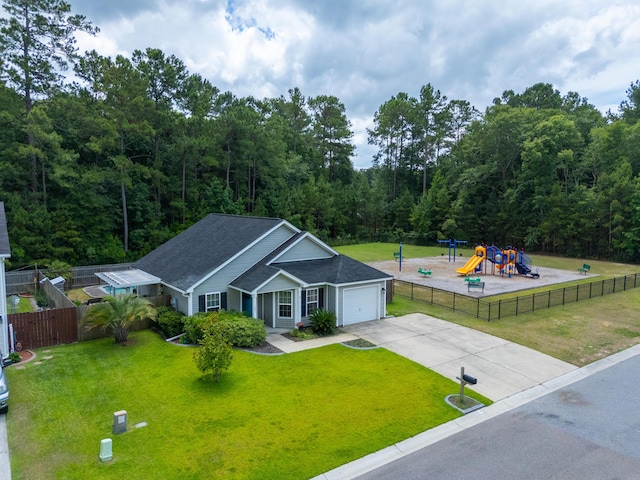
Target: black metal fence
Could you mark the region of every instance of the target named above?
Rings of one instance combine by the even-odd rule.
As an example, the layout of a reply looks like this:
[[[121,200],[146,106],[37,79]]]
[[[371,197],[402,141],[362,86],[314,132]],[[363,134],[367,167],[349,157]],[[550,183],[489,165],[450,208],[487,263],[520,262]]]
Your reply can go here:
[[[618,277],[554,289],[504,300],[488,301],[466,295],[395,279],[394,284],[394,294],[403,297],[458,311],[488,321],[498,320],[502,318],[531,312],[541,309],[580,301],[628,290],[640,286],[639,274],[631,274],[622,277]]]

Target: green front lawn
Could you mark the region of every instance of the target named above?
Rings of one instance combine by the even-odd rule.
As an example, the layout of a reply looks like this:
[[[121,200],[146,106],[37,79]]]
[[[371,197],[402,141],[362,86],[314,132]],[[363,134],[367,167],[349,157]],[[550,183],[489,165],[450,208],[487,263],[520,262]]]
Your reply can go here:
[[[119,346],[106,339],[38,350],[36,360],[24,364],[25,369],[8,368],[7,375],[11,390],[11,405],[7,419],[13,479],[122,479],[309,478],[455,418],[461,414],[443,402],[446,395],[458,392],[458,384],[385,349],[357,350],[338,345],[278,356],[264,356],[235,350],[233,363],[218,384],[202,380],[192,360],[193,348],[169,345],[150,331],[133,332],[129,346]],[[111,433],[113,412],[127,410],[130,430],[117,436]],[[99,460],[100,439],[113,438],[114,461],[102,464]],[[146,422],[148,426],[133,428],[139,422]],[[489,405],[487,398],[472,395]]]

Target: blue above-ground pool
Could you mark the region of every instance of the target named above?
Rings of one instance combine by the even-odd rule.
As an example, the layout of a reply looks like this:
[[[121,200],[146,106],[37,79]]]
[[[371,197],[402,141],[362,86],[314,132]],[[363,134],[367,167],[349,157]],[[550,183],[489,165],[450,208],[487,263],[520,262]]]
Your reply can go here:
[[[109,285],[103,285],[99,288],[108,295],[115,296],[120,295],[124,295],[128,293],[133,293],[136,289],[136,287],[132,287],[128,292],[128,288],[115,288]]]

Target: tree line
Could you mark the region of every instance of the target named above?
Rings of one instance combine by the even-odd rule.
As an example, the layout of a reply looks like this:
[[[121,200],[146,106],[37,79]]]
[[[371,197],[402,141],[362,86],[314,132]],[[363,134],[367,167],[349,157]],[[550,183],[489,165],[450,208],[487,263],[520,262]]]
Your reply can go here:
[[[332,244],[375,240],[432,243],[444,238],[519,246],[530,251],[632,262],[640,261],[640,125],[640,82],[632,82],[617,112],[604,115],[575,91],[563,95],[549,84],[538,83],[519,93],[507,90],[482,113],[463,100],[450,99],[429,83],[415,97],[401,91],[380,106],[374,114],[368,142],[377,148],[370,167],[360,171],[353,167],[353,131],[343,103],[331,94],[307,97],[296,87],[277,98],[241,97],[219,90],[211,81],[189,71],[180,59],[154,48],[134,51],[131,56],[104,57],[94,51],[78,54],[73,38],[78,30],[93,34],[99,30],[62,0],[4,0],[5,18],[0,19],[0,200],[4,201],[12,250],[11,267],[61,260],[73,265],[121,262],[137,259],[211,212],[280,217]]]

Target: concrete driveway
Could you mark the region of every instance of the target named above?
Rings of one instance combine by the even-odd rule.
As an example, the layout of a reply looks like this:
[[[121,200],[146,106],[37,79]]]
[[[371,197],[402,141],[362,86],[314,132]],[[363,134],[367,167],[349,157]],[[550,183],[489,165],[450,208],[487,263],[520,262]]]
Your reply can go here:
[[[400,317],[394,317],[343,327],[344,331],[381,346],[454,380],[460,374],[460,367],[465,367],[465,373],[478,378],[478,383],[470,388],[493,401],[498,401],[543,383],[577,369],[577,367],[531,349],[485,333],[422,314],[411,314]]]

